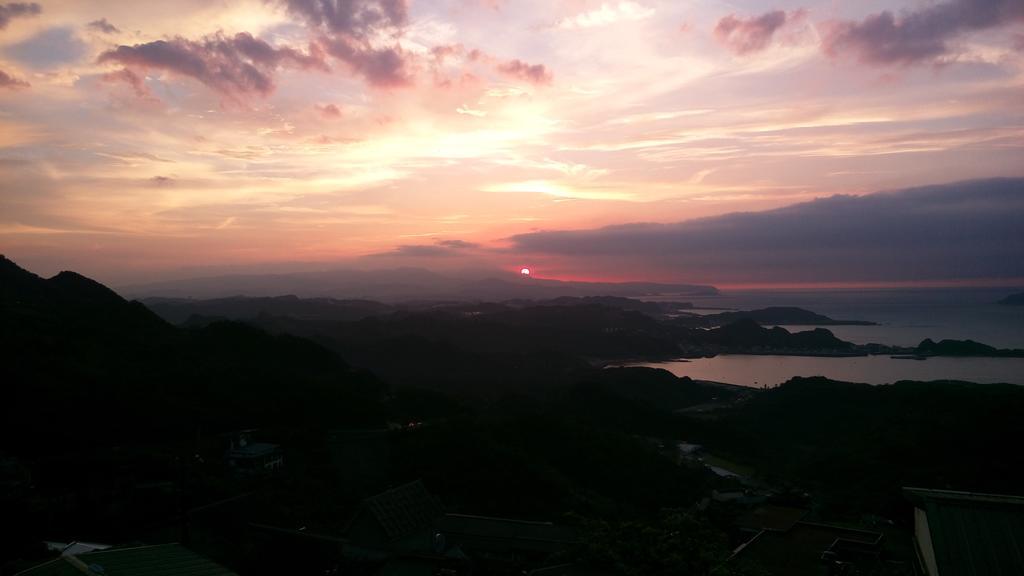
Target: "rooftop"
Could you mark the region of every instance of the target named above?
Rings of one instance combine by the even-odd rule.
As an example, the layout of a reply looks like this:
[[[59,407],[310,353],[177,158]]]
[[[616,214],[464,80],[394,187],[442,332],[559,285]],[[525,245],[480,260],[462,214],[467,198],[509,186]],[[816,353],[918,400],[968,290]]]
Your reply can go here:
[[[550,552],[563,549],[567,545],[579,542],[578,534],[574,529],[545,522],[456,514],[447,514],[437,522],[437,530],[449,537],[453,543],[457,542],[469,549],[511,549],[532,550],[540,552]]]
[[[231,449],[229,455],[233,457],[240,457],[245,458],[262,456],[272,454],[279,450],[279,445],[268,443],[247,443],[245,445]]]
[[[877,552],[882,538],[882,534],[839,526],[799,521],[785,531],[763,530],[734,552],[733,558],[741,559],[772,574],[791,576],[823,576],[828,574],[828,567],[822,558],[827,551],[843,555],[846,562],[864,563],[867,568],[875,562],[873,552]]]
[[[1008,576],[1020,574],[1024,563],[1024,497],[915,488],[904,488],[904,493],[910,502],[925,512],[939,574],[954,574],[966,576]]]
[[[19,573],[18,576],[79,576],[85,575],[107,576],[237,576],[226,568],[177,544],[165,544],[128,548],[114,548],[70,556],[63,556]]]
[[[736,523],[742,528],[757,531],[761,530],[786,531],[790,529],[806,515],[808,511],[801,509],[781,506],[767,505],[762,505],[741,516]]]
[[[438,518],[444,513],[441,503],[429,493],[421,481],[417,480],[388,490],[364,500],[365,509],[369,511],[390,539],[399,538],[414,531],[429,527]]]

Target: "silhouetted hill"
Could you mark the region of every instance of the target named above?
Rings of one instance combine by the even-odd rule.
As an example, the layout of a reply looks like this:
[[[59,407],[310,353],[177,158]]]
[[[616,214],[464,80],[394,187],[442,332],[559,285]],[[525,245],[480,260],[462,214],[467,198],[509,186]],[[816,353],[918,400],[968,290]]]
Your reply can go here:
[[[713,325],[723,325],[741,320],[752,320],[762,325],[815,325],[819,326],[834,325],[875,325],[871,322],[854,320],[838,320],[797,307],[771,307],[767,308],[745,311],[725,312],[703,316],[701,319]]]
[[[1024,293],[1017,293],[1008,296],[1000,300],[999,304],[1003,305],[1016,306],[1024,306]]]
[[[953,340],[945,339],[937,343],[929,339],[924,339],[915,350],[916,354],[922,356],[969,356],[992,357],[1024,357],[1024,350],[1014,349],[998,349],[992,346],[970,340]]]
[[[324,321],[350,321],[392,312],[396,309],[392,306],[369,300],[339,300],[328,298],[313,298],[301,299],[293,295],[272,297],[248,297],[242,296],[205,300],[166,298],[149,298],[142,300],[145,305],[167,321],[179,325],[194,316],[240,320],[249,320],[266,315]]]
[[[726,353],[804,353],[837,354],[856,353],[855,345],[837,338],[829,330],[822,328],[806,331],[792,333],[782,327],[764,328],[752,319],[743,319],[727,325],[708,330],[698,329],[691,329],[683,333],[683,348],[691,355]]]
[[[135,442],[170,437],[188,430],[226,430],[284,422],[335,423],[372,421],[382,415],[375,402],[383,387],[370,376],[352,371],[335,353],[294,336],[273,336],[250,326],[220,322],[198,330],[182,330],[171,326],[140,303],[127,301],[100,284],[70,271],[45,280],[18,267],[8,259],[0,261],[0,347],[3,351],[0,373],[5,392],[0,429],[3,439],[0,448],[20,452],[31,446],[60,450],[64,442]]]
[[[903,382],[878,386],[831,381],[823,378],[795,378],[778,387],[753,395],[749,400],[720,415],[720,420],[700,438],[718,450],[743,458],[769,477],[781,478],[824,495],[820,504],[833,511],[873,511],[897,519],[906,507],[899,487],[924,485],[957,490],[1019,494],[1024,473],[1024,451],[1006,448],[1005,439],[1024,437],[1024,386],[991,384],[981,385],[959,382]]]

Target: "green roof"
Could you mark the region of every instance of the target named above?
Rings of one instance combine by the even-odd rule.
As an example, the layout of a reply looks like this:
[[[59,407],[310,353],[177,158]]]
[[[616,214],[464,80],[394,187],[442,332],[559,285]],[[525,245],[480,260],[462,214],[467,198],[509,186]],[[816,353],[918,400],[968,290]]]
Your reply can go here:
[[[912,488],[905,488],[904,492],[910,501],[925,512],[939,575],[978,576],[1019,576],[1024,568],[1024,497]]]
[[[390,539],[396,539],[414,532],[430,527],[437,518],[443,515],[444,510],[439,500],[429,493],[421,481],[417,480],[412,482],[393,488],[364,500],[363,505],[373,516]]]
[[[228,569],[177,544],[158,545],[127,548],[117,548],[71,556],[64,556],[19,573],[18,576],[79,576],[83,574],[97,576],[237,576]]]
[[[468,549],[497,549],[501,550],[520,549],[552,552],[563,549],[568,545],[579,543],[579,537],[575,529],[544,522],[454,514],[448,514],[438,520],[436,529],[447,536],[452,544],[458,544]]]

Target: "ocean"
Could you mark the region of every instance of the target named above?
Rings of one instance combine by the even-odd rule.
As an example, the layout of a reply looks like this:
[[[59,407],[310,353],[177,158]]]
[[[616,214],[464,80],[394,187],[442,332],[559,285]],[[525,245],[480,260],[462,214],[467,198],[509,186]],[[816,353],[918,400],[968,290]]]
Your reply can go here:
[[[839,338],[859,344],[874,343],[914,347],[924,339],[970,339],[1000,348],[1024,348],[1024,307],[997,305],[998,300],[1019,290],[1003,288],[958,288],[954,289],[887,289],[855,290],[723,291],[722,295],[687,299],[699,307],[747,310],[772,306],[797,306],[837,319],[875,321],[878,326],[825,326]],[[932,358],[922,361],[892,359],[887,356],[849,358],[731,355],[720,355],[716,357],[683,362],[646,363],[641,365],[664,368],[677,375],[755,387],[778,384],[795,376],[823,376],[838,380],[882,384],[903,380],[928,380],[951,379],[987,383],[1005,382],[1024,385],[1024,358]],[[785,326],[790,331],[812,329],[816,326]]]

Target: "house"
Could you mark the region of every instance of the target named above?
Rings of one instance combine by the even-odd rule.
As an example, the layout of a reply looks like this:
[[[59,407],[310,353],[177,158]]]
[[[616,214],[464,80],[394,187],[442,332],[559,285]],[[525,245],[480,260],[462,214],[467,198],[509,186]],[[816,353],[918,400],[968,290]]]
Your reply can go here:
[[[346,528],[346,536],[355,545],[366,548],[391,551],[431,550],[435,523],[445,514],[440,501],[428,491],[421,481],[417,480],[364,499]]]
[[[914,539],[919,571],[927,576],[1013,576],[1024,574],[1024,497],[916,488],[904,488],[904,496],[914,505]]]
[[[446,513],[440,501],[428,491],[421,481],[414,481],[388,490],[364,500],[348,525],[344,547],[346,559],[381,563],[380,574],[463,574],[494,571],[517,573],[547,565],[553,555],[580,542],[575,529],[544,522],[461,514]]]
[[[543,561],[552,555],[580,543],[577,531],[569,527],[556,525],[550,522],[533,521],[460,514],[446,514],[436,522],[436,532],[448,547],[457,546],[468,555],[478,561],[500,562],[516,565],[543,565]]]
[[[284,456],[280,445],[269,443],[253,442],[251,438],[253,431],[247,430],[234,433],[230,439],[230,444],[226,454],[227,463],[232,469],[242,474],[257,475],[269,473],[278,470],[284,466]]]
[[[754,535],[734,550],[728,561],[756,566],[770,574],[781,576],[844,576],[885,574],[882,554],[883,534],[829,524],[803,521],[806,511],[782,506],[761,506],[738,519],[739,528]]]
[[[19,573],[15,576],[159,576],[172,574],[176,576],[236,576],[234,572],[177,544],[164,544],[159,545],[119,548],[112,548],[62,556]]]

